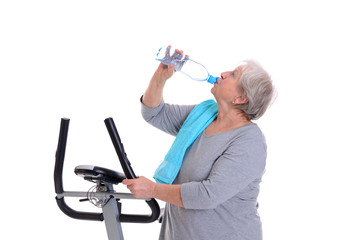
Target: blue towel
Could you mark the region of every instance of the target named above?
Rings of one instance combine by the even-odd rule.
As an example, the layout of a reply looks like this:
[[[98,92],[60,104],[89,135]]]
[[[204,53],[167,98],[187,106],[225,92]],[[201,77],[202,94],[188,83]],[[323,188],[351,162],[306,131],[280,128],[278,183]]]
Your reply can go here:
[[[217,103],[213,100],[207,100],[195,106],[186,119],[177,135],[177,136],[171,147],[164,160],[160,165],[155,172],[154,176],[153,176],[157,183],[172,184],[176,177],[180,169],[182,164],[183,158],[187,149],[205,129],[217,116],[218,110]]]

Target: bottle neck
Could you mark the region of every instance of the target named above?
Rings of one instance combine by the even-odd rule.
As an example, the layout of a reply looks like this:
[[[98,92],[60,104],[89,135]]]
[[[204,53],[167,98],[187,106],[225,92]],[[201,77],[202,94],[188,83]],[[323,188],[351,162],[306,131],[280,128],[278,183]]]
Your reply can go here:
[[[206,80],[210,83],[213,84],[217,82],[217,79],[220,77],[215,77],[211,75],[208,76],[210,77]]]

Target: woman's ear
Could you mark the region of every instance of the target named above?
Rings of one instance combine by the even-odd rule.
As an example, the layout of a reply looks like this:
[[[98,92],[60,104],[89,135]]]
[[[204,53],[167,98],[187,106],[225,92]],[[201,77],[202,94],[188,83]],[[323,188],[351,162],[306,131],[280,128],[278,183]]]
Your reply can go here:
[[[236,97],[234,103],[235,104],[244,104],[248,102],[248,97],[243,95],[239,95],[241,96]]]

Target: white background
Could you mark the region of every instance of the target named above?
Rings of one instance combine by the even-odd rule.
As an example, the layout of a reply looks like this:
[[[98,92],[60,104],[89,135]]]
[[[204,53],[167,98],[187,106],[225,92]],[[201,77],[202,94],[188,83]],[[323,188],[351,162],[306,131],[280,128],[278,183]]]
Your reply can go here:
[[[292,239],[360,239],[360,226],[359,121],[359,97],[360,63],[359,8],[356,1],[230,1],[226,0],[218,1],[91,1],[68,0],[58,1],[21,1],[13,0],[0,2],[0,107],[1,212],[2,223],[0,239],[106,239],[104,223],[73,220],[67,217],[57,208],[53,182],[54,159],[61,117],[71,118],[64,174],[65,190],[87,190],[92,186],[73,174],[74,167],[81,164],[92,164],[122,170],[102,120],[113,116],[136,174],[151,177],[172,143],[173,138],[153,128],[141,119],[139,100],[157,66],[154,56],[160,46],[170,44],[182,49],[194,59],[204,64],[213,75],[218,75],[223,71],[232,70],[241,60],[249,58],[257,59],[272,76],[279,93],[275,103],[258,123],[267,138],[268,146],[267,170],[262,182],[259,201],[265,239],[287,240]],[[194,81],[175,75],[166,86],[164,99],[169,103],[194,104],[212,97],[208,83]],[[125,239],[157,239],[160,223],[146,224],[123,224]],[[146,203],[124,201],[124,211],[141,213],[147,211]],[[80,203],[69,201],[74,208],[97,210],[88,203]],[[118,185],[117,190],[127,190]]]

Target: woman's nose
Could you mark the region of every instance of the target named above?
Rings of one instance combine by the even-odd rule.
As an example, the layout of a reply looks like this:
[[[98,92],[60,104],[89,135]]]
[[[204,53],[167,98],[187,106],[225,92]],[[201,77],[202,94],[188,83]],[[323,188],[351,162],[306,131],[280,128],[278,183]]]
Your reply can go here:
[[[221,78],[224,79],[228,77],[229,76],[229,72],[224,72],[220,74]]]

